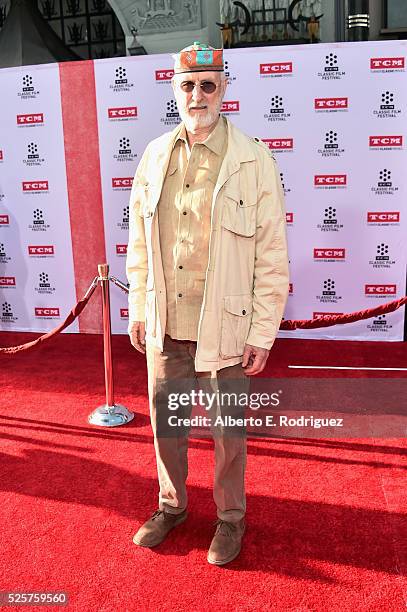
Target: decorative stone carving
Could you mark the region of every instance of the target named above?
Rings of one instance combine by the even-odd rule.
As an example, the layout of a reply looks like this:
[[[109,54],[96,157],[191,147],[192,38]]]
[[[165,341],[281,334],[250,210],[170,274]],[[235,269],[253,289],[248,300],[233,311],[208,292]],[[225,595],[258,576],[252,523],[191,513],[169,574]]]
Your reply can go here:
[[[136,29],[140,35],[185,30],[196,30],[202,28],[201,5],[201,0],[137,0],[131,12],[133,16],[131,27]]]
[[[230,23],[238,18],[238,8],[234,4],[234,0],[220,0],[220,5],[221,21],[224,22]],[[304,16],[309,17],[318,15],[322,13],[322,0],[302,0],[299,9]],[[264,5],[264,9],[281,8],[289,9],[288,8],[292,0],[265,0]],[[242,0],[246,7],[250,10],[261,10],[263,6],[263,0]]]

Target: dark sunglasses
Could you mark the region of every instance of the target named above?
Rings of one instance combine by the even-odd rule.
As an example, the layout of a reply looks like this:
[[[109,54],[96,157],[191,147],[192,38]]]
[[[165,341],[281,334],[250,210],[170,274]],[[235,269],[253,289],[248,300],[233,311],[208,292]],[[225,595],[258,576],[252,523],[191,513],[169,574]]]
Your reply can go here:
[[[211,94],[216,91],[217,85],[215,82],[209,81],[200,81],[196,82],[190,81],[185,81],[180,84],[181,90],[187,93],[191,93],[193,91],[194,87],[199,85],[202,91],[206,94]]]

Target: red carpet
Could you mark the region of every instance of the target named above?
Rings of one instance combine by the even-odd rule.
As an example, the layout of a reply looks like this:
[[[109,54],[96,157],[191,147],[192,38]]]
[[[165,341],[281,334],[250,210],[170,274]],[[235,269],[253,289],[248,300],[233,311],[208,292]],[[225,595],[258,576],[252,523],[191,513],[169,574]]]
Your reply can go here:
[[[88,426],[87,415],[104,400],[102,337],[65,335],[35,352],[2,359],[0,424],[2,443],[0,470],[2,543],[0,590],[65,590],[71,599],[67,610],[103,612],[218,609],[222,611],[276,610],[293,612],[350,610],[403,611],[407,602],[405,542],[406,524],[404,518],[406,451],[405,440],[306,440],[286,439],[250,440],[248,448],[247,493],[249,527],[241,556],[226,568],[208,566],[205,553],[212,537],[215,514],[211,491],[213,467],[212,442],[193,438],[190,443],[190,517],[155,551],[135,547],[131,542],[133,533],[155,508],[157,491],[154,453],[147,411],[144,361],[130,346],[126,337],[114,337],[116,399],[138,413],[131,425],[109,430]],[[287,370],[288,364],[319,364],[365,366],[406,367],[407,344],[278,340],[266,376],[320,376],[322,372]],[[33,338],[33,334],[0,334],[1,347]],[[378,372],[338,372],[328,376],[379,376]],[[399,372],[388,376],[406,376]]]

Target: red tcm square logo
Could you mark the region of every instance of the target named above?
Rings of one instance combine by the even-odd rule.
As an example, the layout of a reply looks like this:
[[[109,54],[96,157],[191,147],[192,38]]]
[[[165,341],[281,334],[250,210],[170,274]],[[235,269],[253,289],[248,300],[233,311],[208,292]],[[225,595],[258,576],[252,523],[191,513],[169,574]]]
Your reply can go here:
[[[294,215],[293,212],[286,212],[286,223],[289,224],[293,223],[294,219]]]
[[[119,255],[127,254],[127,244],[117,244],[116,247],[116,254]]]
[[[293,73],[293,63],[289,61],[290,62],[284,62],[264,63],[260,64],[260,74],[270,74]]]
[[[370,58],[370,69],[374,70],[377,69],[387,69],[396,68],[401,69],[405,67],[405,57],[397,57],[387,58],[384,57],[380,58]]]
[[[167,81],[171,80],[174,74],[174,70],[172,69],[166,69],[162,70],[156,70],[155,73],[155,77],[156,81]]]
[[[116,178],[112,178],[112,188],[130,188],[132,187],[133,179],[132,177],[114,177]]]
[[[345,259],[345,249],[341,248],[314,248],[314,258],[317,259],[337,259],[335,260]]]
[[[293,294],[293,283],[289,283],[289,294]]]
[[[16,281],[15,277],[0,277],[0,286],[14,286],[16,285]]]
[[[327,186],[336,185],[340,186],[347,184],[347,175],[314,175],[314,186],[322,186],[329,185]]]
[[[5,214],[1,214],[3,215],[0,215],[0,225],[9,225],[9,216]]]
[[[336,97],[334,98],[316,98],[314,101],[314,109],[329,109],[348,108],[348,97]]]
[[[387,284],[383,285],[375,284],[365,284],[365,295],[395,295],[397,286],[394,284]]]
[[[20,125],[41,124],[44,122],[44,117],[43,113],[38,113],[36,114],[27,114],[17,115],[17,124]]]
[[[49,187],[48,186],[48,182],[49,181],[46,180],[42,181],[26,181],[22,182],[22,188],[24,192],[43,191],[47,191]]]
[[[120,311],[120,317],[123,318],[128,318],[129,314],[128,313],[128,308],[121,308]]]
[[[392,212],[389,212],[367,212],[367,219],[368,223],[398,223],[400,220],[400,212],[396,211]]]
[[[108,117],[111,118],[137,117],[137,107],[119,107],[117,108],[109,108],[108,111]]]
[[[52,245],[32,245],[28,246],[28,251],[30,256],[35,255],[54,255],[54,246]]]
[[[343,313],[339,312],[313,312],[313,319],[323,319],[328,318],[335,315],[339,315]]]
[[[402,146],[403,142],[403,135],[393,135],[391,136],[369,136],[369,147],[388,147],[390,146],[395,147]]]
[[[3,161],[3,152],[4,151],[0,150],[0,161]]]
[[[221,108],[221,112],[236,112],[240,110],[240,105],[239,101],[224,101],[222,104]]]
[[[38,317],[59,317],[60,315],[60,309],[57,307],[53,308],[45,307],[36,307],[35,310],[35,316]]]
[[[262,139],[269,148],[269,149],[276,150],[293,149],[293,138],[274,138],[272,139]]]

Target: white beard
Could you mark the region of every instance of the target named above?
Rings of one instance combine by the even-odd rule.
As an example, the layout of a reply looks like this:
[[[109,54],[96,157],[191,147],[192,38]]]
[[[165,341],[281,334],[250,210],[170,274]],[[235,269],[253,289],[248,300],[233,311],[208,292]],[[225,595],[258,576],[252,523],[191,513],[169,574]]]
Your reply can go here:
[[[215,123],[219,115],[220,109],[220,104],[219,107],[213,110],[212,112],[208,111],[203,115],[198,115],[192,116],[184,110],[179,110],[180,116],[187,130],[192,133],[197,129],[202,128],[208,127]]]

